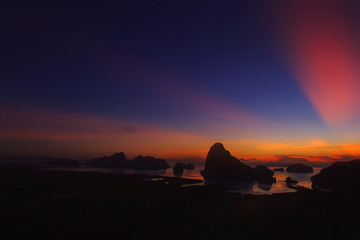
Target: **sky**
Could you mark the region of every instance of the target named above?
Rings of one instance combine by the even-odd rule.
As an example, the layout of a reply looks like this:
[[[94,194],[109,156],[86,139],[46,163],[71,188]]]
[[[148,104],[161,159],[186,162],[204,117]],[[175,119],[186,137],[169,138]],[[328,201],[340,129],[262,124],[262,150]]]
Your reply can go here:
[[[208,150],[214,142],[222,142],[234,156],[250,161],[334,161],[349,160],[360,156],[360,81],[360,54],[359,2],[351,0],[287,1],[283,0],[227,1],[118,1],[114,3],[79,1],[53,3],[48,1],[6,4],[1,7],[1,17],[0,96],[0,156],[43,156],[91,158],[123,151],[129,158],[140,154],[166,158],[205,158]]]

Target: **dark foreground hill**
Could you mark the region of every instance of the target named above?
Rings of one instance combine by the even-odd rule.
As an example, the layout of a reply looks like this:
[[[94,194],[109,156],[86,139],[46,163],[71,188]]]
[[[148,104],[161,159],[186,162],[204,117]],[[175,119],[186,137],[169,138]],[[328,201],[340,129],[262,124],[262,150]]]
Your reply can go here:
[[[9,232],[12,239],[24,234],[27,238],[68,239],[224,239],[360,239],[359,222],[359,209],[360,196],[358,192],[346,193],[306,191],[268,196],[258,196],[229,193],[227,185],[217,185],[182,187],[183,184],[193,183],[197,181],[175,178],[152,179],[155,176],[109,174],[81,172],[39,171],[35,170],[0,168],[0,212],[1,230],[4,237]]]
[[[318,174],[311,177],[311,179],[313,186],[327,189],[331,189],[355,191],[360,191],[360,159],[356,159],[346,162],[338,162],[334,163],[330,166],[321,170]]]

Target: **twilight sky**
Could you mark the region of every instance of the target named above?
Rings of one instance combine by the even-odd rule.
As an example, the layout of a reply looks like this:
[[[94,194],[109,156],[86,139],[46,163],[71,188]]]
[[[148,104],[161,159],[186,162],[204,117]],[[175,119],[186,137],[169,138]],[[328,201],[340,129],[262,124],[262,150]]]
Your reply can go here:
[[[56,3],[27,1],[23,4],[6,5],[1,8],[1,35],[0,142],[0,155],[77,157],[82,158],[95,157],[123,151],[130,157],[140,154],[168,158],[204,158],[210,146],[216,141],[221,141],[237,158],[277,161],[303,159],[314,161],[346,160],[360,156],[360,27],[360,4],[354,0],[283,1],[279,0],[231,1],[120,1],[114,4],[99,2]]]

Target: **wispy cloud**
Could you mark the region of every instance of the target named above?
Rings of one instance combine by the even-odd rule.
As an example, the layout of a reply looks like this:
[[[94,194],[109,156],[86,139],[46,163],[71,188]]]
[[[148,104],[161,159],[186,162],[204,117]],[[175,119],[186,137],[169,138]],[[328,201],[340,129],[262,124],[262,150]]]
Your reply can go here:
[[[280,163],[286,164],[299,163],[308,163],[309,161],[304,157],[299,157],[299,155],[286,155],[278,154],[273,156],[276,158],[278,158],[277,162]]]
[[[278,162],[287,163],[297,162],[302,163],[307,163],[317,161],[333,162],[344,161],[348,161],[359,158],[359,155],[341,155],[337,154],[331,155],[309,155],[291,154],[285,155],[281,154],[277,154],[273,156],[277,158],[278,158]]]
[[[130,133],[136,133],[137,129],[136,127],[132,126],[125,126],[122,128],[123,132]]]
[[[72,144],[72,149],[78,148],[84,150],[84,145],[87,145],[85,155],[97,152],[102,152],[107,154],[117,151],[123,151],[138,154],[157,154],[163,156],[170,151],[182,151],[203,146],[201,144],[208,142],[205,138],[194,134],[160,127],[133,121],[126,120],[118,118],[109,118],[93,115],[70,112],[51,109],[34,109],[12,108],[1,111],[6,113],[0,120],[0,140],[8,146],[4,141],[11,142],[13,146],[19,146],[19,148],[14,148],[14,154],[19,154],[23,148],[29,149],[24,145],[25,143],[34,149],[38,149],[38,153],[42,155],[41,149],[51,145],[51,148],[55,155],[62,151],[64,144],[67,142]],[[17,143],[23,142],[24,144],[16,144]],[[34,146],[39,144],[39,148]],[[6,148],[1,150],[8,151]]]
[[[177,72],[175,73],[158,65],[151,60],[147,60],[142,56],[140,59],[133,56],[126,56],[126,60],[122,59],[117,60],[118,56],[113,56],[113,58],[109,58],[107,66],[111,72],[121,71],[121,74],[125,74],[139,86],[143,86],[150,91],[166,97],[168,101],[172,101],[185,109],[190,110],[195,113],[202,114],[208,117],[212,117],[241,124],[261,125],[267,122],[263,117],[259,116],[250,110],[245,108],[241,103],[235,104],[206,91],[203,86],[197,86],[189,76],[184,76]],[[121,62],[120,67],[117,63],[114,66],[114,62]]]

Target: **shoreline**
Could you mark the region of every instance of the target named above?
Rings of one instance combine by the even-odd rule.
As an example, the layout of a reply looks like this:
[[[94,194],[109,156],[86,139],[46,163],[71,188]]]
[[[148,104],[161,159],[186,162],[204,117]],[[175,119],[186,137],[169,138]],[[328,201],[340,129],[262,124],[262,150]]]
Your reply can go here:
[[[187,185],[184,187],[188,187],[192,185],[227,185],[230,192],[242,194],[263,195],[267,195],[287,193],[292,193],[300,190],[305,191],[322,190],[301,186],[303,185],[286,185],[287,190],[282,192],[274,191],[269,190],[276,186],[276,183],[270,184],[259,183],[256,181],[248,182],[206,181],[203,179],[192,178],[184,176],[171,176],[154,173],[163,171],[165,173],[168,169],[137,169],[111,168],[106,168],[86,166],[65,166],[43,165],[2,165],[6,168],[25,169],[52,172],[62,171],[67,172],[80,172],[105,174],[126,175],[132,175],[140,177],[148,181],[152,179],[154,180],[176,183],[182,185]],[[235,189],[239,186],[246,187],[253,190],[243,191],[239,191]],[[258,185],[269,188],[267,191],[262,189]],[[286,183],[283,181],[279,181],[277,183]],[[253,188],[256,189],[254,193]]]
[[[294,193],[283,193],[268,195],[241,194],[228,192],[228,186],[223,184],[182,187],[186,183],[195,183],[195,180],[170,177],[166,177],[159,181],[149,181],[144,179],[152,179],[147,175],[110,174],[87,172],[47,171],[13,168],[0,168],[0,188],[2,192],[0,199],[0,218],[4,231],[9,231],[14,236],[25,232],[30,236],[50,237],[54,239],[72,239],[101,237],[105,238],[117,236],[127,239],[156,237],[162,239],[168,238],[179,239],[264,239],[357,239],[360,234],[358,224],[360,192],[349,193],[310,191],[298,191]]]

